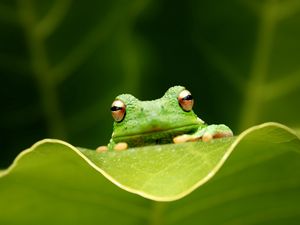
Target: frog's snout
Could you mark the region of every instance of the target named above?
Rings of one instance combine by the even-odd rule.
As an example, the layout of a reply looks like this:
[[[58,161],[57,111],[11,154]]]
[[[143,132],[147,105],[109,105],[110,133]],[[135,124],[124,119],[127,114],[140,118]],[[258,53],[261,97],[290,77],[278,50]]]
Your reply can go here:
[[[153,118],[148,124],[150,124],[149,128],[148,126],[149,131],[153,132],[160,131],[164,130],[165,128],[163,121],[159,120],[158,116],[157,118]]]

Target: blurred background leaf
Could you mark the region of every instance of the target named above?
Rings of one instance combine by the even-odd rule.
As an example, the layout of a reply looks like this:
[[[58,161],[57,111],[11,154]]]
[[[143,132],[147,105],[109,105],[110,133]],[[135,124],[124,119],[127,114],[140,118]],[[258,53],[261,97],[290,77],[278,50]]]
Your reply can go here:
[[[267,121],[276,121],[300,129],[299,105],[300,89],[300,2],[296,0],[271,0],[191,1],[161,1],[135,0],[96,1],[48,0],[41,1],[27,0],[0,0],[0,96],[1,104],[0,167],[4,168],[9,165],[16,154],[40,139],[47,137],[63,139],[77,146],[92,148],[107,143],[112,132],[112,121],[109,110],[110,105],[116,95],[123,93],[131,93],[141,99],[152,99],[161,97],[167,88],[176,84],[185,85],[193,94],[196,100],[195,111],[202,119],[209,123],[224,123],[231,126],[236,134],[253,125]]]

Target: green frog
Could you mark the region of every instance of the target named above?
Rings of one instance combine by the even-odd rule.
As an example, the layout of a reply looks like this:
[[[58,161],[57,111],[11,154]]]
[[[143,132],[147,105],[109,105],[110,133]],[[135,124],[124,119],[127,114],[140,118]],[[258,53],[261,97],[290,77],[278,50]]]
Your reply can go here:
[[[98,147],[97,151],[101,152],[109,150],[124,150],[128,148],[152,145],[174,143],[180,143],[200,140],[207,142],[215,138],[229,137],[233,135],[231,129],[225,125],[221,124],[217,125],[208,125],[193,112],[194,99],[190,92],[183,86],[175,86],[168,89],[164,95],[159,99],[148,101],[141,101],[129,94],[122,94],[116,97],[112,104],[111,109],[112,116],[114,120],[113,131],[112,136],[108,145]]]

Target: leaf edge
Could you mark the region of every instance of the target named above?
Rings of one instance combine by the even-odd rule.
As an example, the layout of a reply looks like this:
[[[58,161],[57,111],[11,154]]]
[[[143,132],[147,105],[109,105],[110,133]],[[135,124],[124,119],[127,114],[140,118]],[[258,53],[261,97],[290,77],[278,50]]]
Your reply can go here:
[[[235,139],[221,159],[216,165],[210,173],[189,188],[185,191],[181,193],[174,196],[169,196],[165,197],[155,196],[147,193],[143,191],[128,187],[119,182],[104,170],[97,166],[88,158],[82,153],[81,153],[79,149],[72,145],[64,141],[56,139],[49,139],[49,138],[41,140],[33,144],[31,147],[20,152],[11,165],[6,169],[0,171],[0,179],[5,176],[9,175],[12,170],[17,166],[19,162],[25,155],[29,154],[35,150],[39,146],[46,143],[52,143],[61,144],[67,147],[89,164],[91,167],[101,174],[111,182],[120,188],[124,190],[141,196],[147,199],[163,202],[173,201],[178,200],[186,196],[202,185],[209,181],[222,167],[226,161],[240,142],[246,137],[253,132],[260,129],[267,127],[275,127],[280,128],[288,132],[293,135],[300,140],[300,136],[297,132],[290,128],[285,125],[275,122],[268,122],[253,126],[249,128],[244,131]]]

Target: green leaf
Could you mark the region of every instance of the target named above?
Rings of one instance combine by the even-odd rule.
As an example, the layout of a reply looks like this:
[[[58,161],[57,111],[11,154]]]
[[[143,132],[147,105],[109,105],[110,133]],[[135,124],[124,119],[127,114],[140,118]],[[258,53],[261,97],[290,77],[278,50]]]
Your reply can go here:
[[[8,169],[0,172],[0,224],[92,224],[102,221],[107,221],[111,224],[192,224],[201,220],[205,224],[281,224],[288,221],[292,224],[300,219],[300,154],[300,138],[290,129],[278,123],[266,123],[246,130],[238,137],[215,140],[209,143],[198,142],[136,148],[121,152],[96,153],[90,150],[75,147],[62,141],[48,139],[38,142],[29,149],[22,152]],[[161,201],[181,200],[167,203],[151,202],[145,198]],[[134,195],[129,192],[143,196]],[[128,191],[122,190],[118,186]]]

